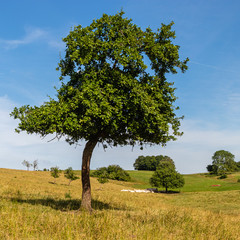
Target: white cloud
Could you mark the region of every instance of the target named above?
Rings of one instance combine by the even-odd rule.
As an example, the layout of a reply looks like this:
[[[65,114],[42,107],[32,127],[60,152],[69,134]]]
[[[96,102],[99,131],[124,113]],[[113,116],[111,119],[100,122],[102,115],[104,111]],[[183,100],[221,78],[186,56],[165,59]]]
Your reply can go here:
[[[50,32],[42,29],[41,28],[27,27],[29,28],[25,28],[25,34],[22,38],[16,39],[7,40],[5,39],[0,39],[0,44],[6,49],[14,49],[20,46],[25,45],[31,44],[40,40],[43,42],[46,42],[50,47],[59,49],[63,49],[65,45],[61,40],[56,40],[54,36],[52,36]]]
[[[0,43],[2,43],[6,49],[11,49],[19,47],[20,45],[24,45],[29,44],[35,42],[40,39],[42,39],[47,36],[48,33],[45,31],[41,29],[37,28],[28,28],[24,31],[26,31],[25,36],[19,39],[9,40],[0,39]]]

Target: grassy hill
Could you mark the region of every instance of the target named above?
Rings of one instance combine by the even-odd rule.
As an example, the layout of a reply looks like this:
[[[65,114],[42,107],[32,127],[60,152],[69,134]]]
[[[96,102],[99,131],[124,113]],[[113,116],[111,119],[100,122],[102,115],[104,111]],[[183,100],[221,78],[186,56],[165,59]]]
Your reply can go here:
[[[211,176],[207,174],[194,174],[184,175],[185,183],[184,187],[180,189],[183,192],[189,192],[210,191],[223,191],[236,190],[240,190],[240,183],[236,181],[240,178],[240,173],[235,173],[233,174],[228,175],[228,178],[224,179],[220,179],[219,180],[217,176]],[[153,171],[128,171],[133,181],[132,187],[139,188],[150,188],[149,180],[152,176],[153,175]]]
[[[231,190],[233,186],[240,189],[240,184],[236,183],[237,175],[232,175],[229,179],[222,180],[207,178],[203,175],[186,175],[186,185],[179,194],[165,194],[143,193],[121,192],[122,189],[145,185],[152,173],[146,172],[141,173],[132,171],[131,174],[135,182],[128,183],[111,181],[103,185],[99,183],[92,177],[92,192],[94,213],[90,214],[76,211],[79,207],[81,202],[81,179],[77,180],[68,185],[68,180],[61,175],[54,185],[49,172],[40,172],[0,169],[0,216],[1,220],[0,231],[0,239],[99,239],[175,239],[239,239],[240,233],[240,190]],[[224,191],[212,191],[211,184],[221,182],[221,187],[226,186]]]

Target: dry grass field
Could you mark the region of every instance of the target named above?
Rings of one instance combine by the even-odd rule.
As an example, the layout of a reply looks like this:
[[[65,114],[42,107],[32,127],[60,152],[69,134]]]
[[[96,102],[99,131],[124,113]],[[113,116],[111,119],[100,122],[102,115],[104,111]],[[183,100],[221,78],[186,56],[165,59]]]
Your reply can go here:
[[[0,239],[42,239],[46,240],[51,239],[117,239],[165,239],[204,239],[208,240],[215,239],[229,240],[234,239],[240,239],[240,190],[236,190],[217,192],[212,191],[188,192],[182,192],[178,194],[162,194],[121,192],[122,189],[131,188],[131,183],[117,182],[111,181],[103,185],[99,183],[92,177],[93,214],[77,211],[81,202],[81,180],[74,181],[68,187],[68,180],[61,175],[54,185],[49,172],[40,172],[0,169]]]

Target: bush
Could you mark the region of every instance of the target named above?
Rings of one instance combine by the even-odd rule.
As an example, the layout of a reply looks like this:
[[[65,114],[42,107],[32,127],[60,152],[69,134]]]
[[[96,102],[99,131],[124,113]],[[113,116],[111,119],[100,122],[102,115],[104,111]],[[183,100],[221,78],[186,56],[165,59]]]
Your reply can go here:
[[[227,178],[227,174],[222,174],[219,178],[219,179],[223,179]]]
[[[109,179],[121,181],[130,181],[131,179],[129,174],[125,171],[118,165],[110,165],[107,167],[103,167],[99,168],[95,171],[91,173],[91,176],[94,177],[98,177],[98,181],[102,183],[106,182],[106,179]]]

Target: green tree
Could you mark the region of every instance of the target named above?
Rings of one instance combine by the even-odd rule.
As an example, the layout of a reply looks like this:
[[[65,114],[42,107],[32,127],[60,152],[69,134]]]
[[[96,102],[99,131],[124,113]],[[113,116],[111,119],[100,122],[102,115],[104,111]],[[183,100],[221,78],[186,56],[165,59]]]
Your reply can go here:
[[[176,171],[175,168],[175,167],[171,162],[167,161],[162,161],[158,166],[152,177],[151,179],[150,177],[150,184],[155,187],[160,188],[160,187],[164,187],[167,193],[169,188],[174,189],[183,187],[185,182],[183,176]]]
[[[135,161],[133,165],[135,170],[149,170],[146,168],[148,168],[146,163],[146,159],[145,158],[147,157],[145,157],[141,155],[141,156],[138,157]]]
[[[234,159],[235,157],[233,154],[228,151],[222,150],[218,150],[220,151],[216,151],[212,157],[212,165],[208,165],[207,168],[208,171],[213,174],[219,175],[223,175],[229,172],[237,171],[238,169],[237,164]]]
[[[240,161],[236,162],[237,167],[237,171],[240,171]]]
[[[79,178],[73,170],[72,167],[70,167],[64,171],[64,175],[68,180],[69,178],[69,186],[71,182],[75,180],[79,179]]]
[[[50,168],[51,176],[54,177],[54,183],[56,183],[56,179],[59,178],[61,171],[59,168],[60,167],[55,166],[57,167],[52,167]]]
[[[187,68],[187,59],[182,62],[179,58],[179,46],[172,43],[176,33],[171,30],[173,22],[168,25],[163,24],[155,33],[149,27],[144,31],[129,19],[123,17],[123,11],[112,16],[105,14],[99,19],[95,20],[87,27],[77,26],[63,40],[66,44],[65,58],[60,60],[59,67],[61,74],[60,78],[62,85],[57,91],[56,99],[51,98],[41,106],[23,106],[15,109],[11,114],[14,118],[20,120],[17,131],[25,131],[31,134],[36,133],[42,136],[55,133],[57,138],[65,137],[66,141],[72,144],[76,143],[80,140],[85,140],[86,144],[82,156],[82,199],[81,208],[91,210],[90,162],[93,151],[97,143],[102,143],[104,147],[129,144],[133,146],[139,143],[141,148],[145,144],[157,144],[164,145],[182,134],[179,130],[181,117],[177,116],[175,112],[177,108],[174,104],[176,98],[174,94],[175,89],[172,83],[167,81],[166,74],[171,73],[176,74],[178,67],[183,73]],[[150,61],[151,70],[147,70],[147,65]],[[69,81],[65,81],[66,76]]]
[[[143,157],[145,156],[140,156],[136,159],[134,164],[133,165],[135,170],[143,170],[156,171],[157,167],[161,161],[168,161],[172,163],[174,166],[174,161],[169,157],[167,156],[159,155],[157,156],[149,156]]]

